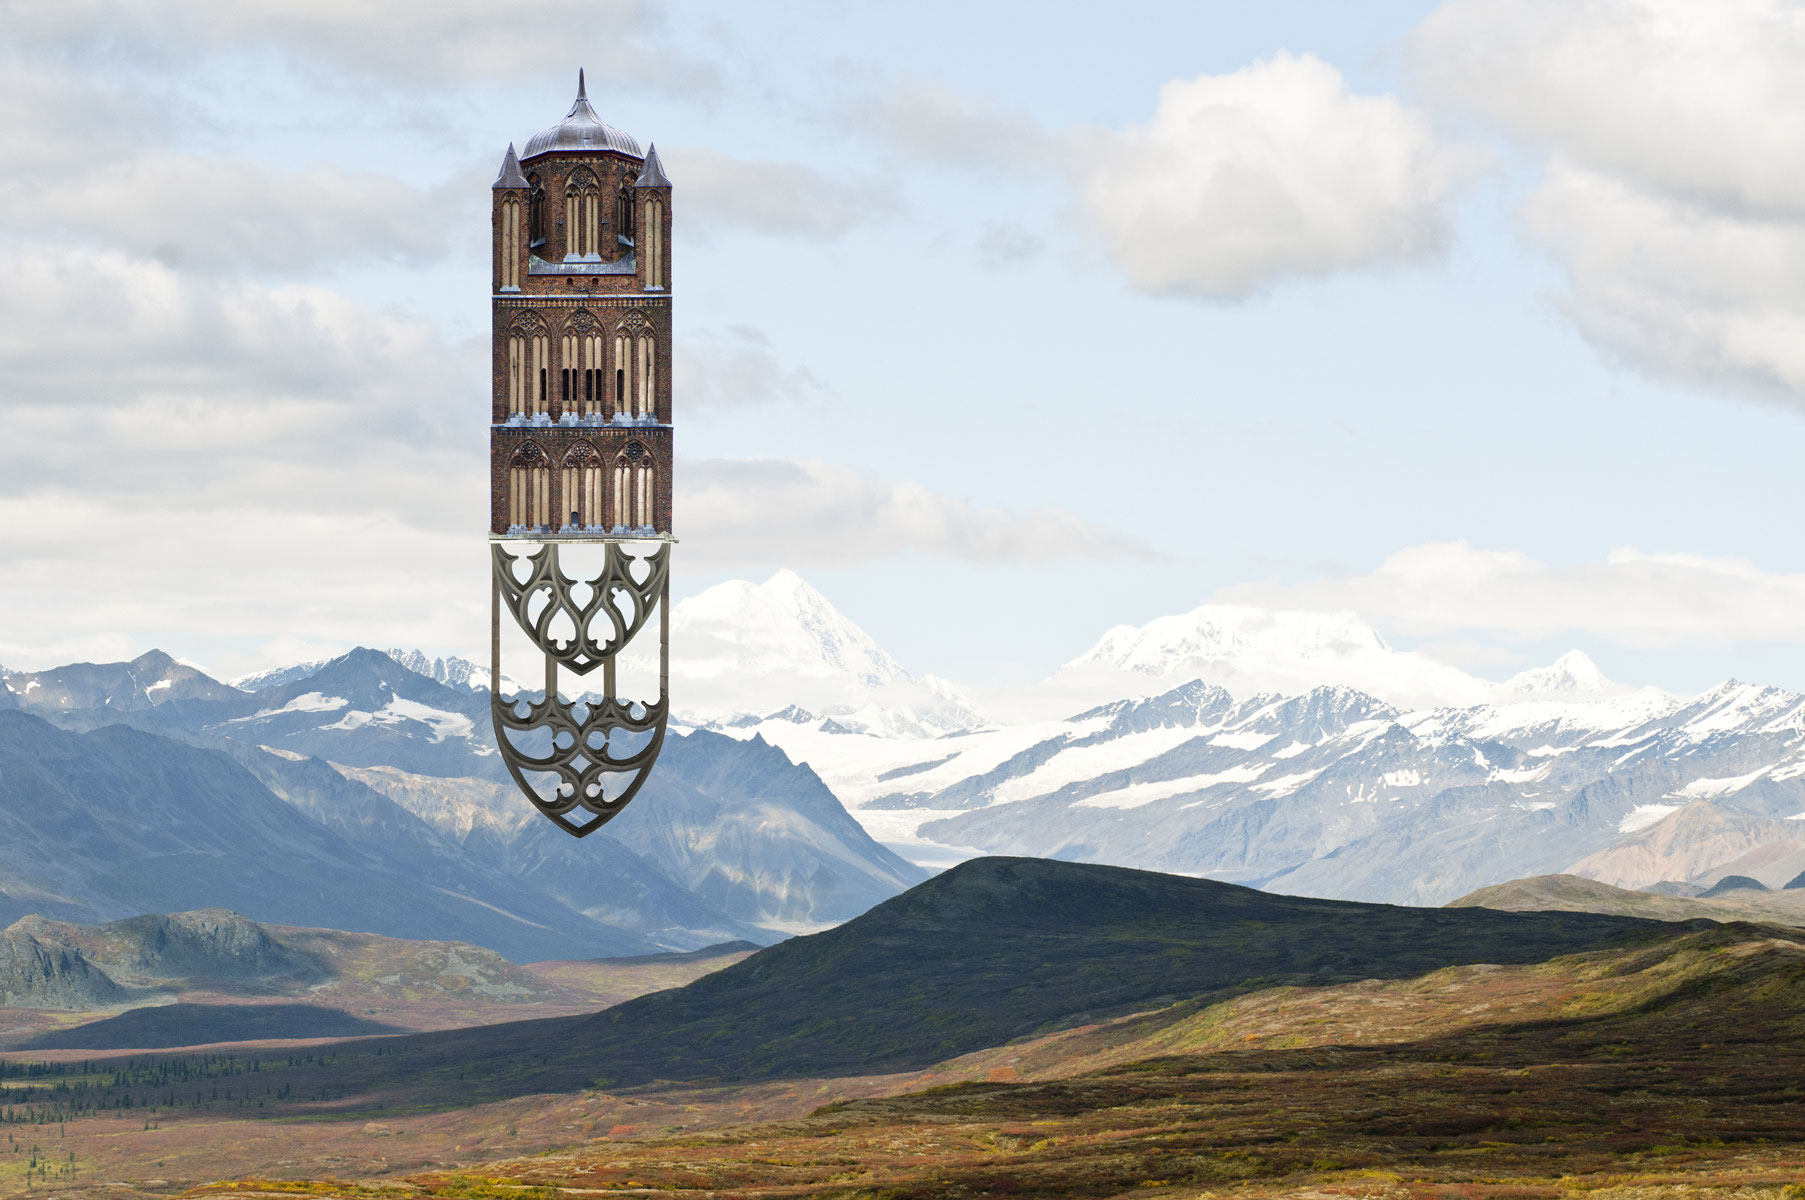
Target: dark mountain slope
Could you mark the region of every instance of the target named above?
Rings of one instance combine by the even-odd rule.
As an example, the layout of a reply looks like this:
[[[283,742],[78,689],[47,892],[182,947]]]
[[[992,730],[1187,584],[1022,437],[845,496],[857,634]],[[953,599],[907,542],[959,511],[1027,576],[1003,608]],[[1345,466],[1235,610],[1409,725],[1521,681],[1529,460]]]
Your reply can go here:
[[[143,913],[226,907],[259,920],[418,938],[455,939],[490,946],[520,961],[586,954],[628,954],[663,949],[628,934],[607,929],[542,896],[526,894],[476,873],[421,875],[410,862],[385,859],[381,844],[357,845],[280,799],[229,755],[119,725],[71,734],[24,712],[0,712],[0,915],[9,921],[30,913],[84,922]]]
[[[479,1098],[588,1087],[626,1087],[658,1080],[743,1080],[880,1073],[912,1069],[1038,1032],[1190,998],[1222,998],[1275,985],[1408,978],[1458,963],[1537,963],[1564,953],[1685,934],[1692,926],[1577,913],[1509,913],[1483,909],[1418,909],[1273,895],[1238,886],[1112,867],[1030,859],[990,858],[965,863],[835,929],[779,944],[685,987],[641,997],[597,1014],[408,1037],[383,1057],[351,1045],[333,1072],[333,1086],[350,1095],[380,1089],[404,1104],[469,1104]]]
[[[1288,897],[1222,883],[1111,867],[1030,859],[990,858],[964,863],[834,930],[781,944],[684,988],[641,998],[592,1017],[585,1050],[608,1083],[618,1085],[658,1078],[744,1078],[902,1070],[1051,1028],[1200,995],[1225,995],[1252,987],[1408,977],[1458,963],[1527,963],[1671,926],[1597,914],[1500,912],[1484,909],[1422,909]]]
[[[267,1039],[291,1039],[369,1035],[397,1032],[396,1027],[327,1007],[293,1003],[230,1005],[178,1003],[135,1009],[117,1016],[35,1036],[21,1045],[20,1049],[68,1049],[157,1048]]]

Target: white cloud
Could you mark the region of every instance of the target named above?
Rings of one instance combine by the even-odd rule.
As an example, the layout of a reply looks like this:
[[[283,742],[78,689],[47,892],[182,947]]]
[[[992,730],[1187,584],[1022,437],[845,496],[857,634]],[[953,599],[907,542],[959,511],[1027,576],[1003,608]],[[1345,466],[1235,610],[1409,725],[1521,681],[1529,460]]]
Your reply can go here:
[[[780,564],[796,567],[856,564],[912,552],[980,563],[1031,563],[1073,558],[1152,557],[1152,552],[1138,539],[1087,522],[1064,510],[1042,508],[1023,513],[977,506],[912,482],[872,478],[849,466],[812,460],[760,458],[699,460],[681,464],[674,519],[688,559],[707,565]]]
[[[897,208],[891,190],[875,183],[849,181],[797,163],[741,159],[699,147],[660,149],[673,180],[686,229],[705,235],[716,230],[748,229],[756,232],[830,239],[841,236],[855,226],[890,217]]]
[[[1519,139],[1561,150],[1575,159],[1644,187],[1739,209],[1805,211],[1805,71],[1805,7],[1786,0],[1455,0],[1430,15],[1413,35],[1412,56],[1418,76],[1437,99],[1469,108]]]
[[[786,364],[763,330],[748,326],[733,326],[718,330],[704,330],[689,334],[676,349],[674,385],[686,415],[772,404],[812,404],[827,395],[825,385],[807,368]]]
[[[1805,157],[1797,153],[1805,138],[1805,7],[1771,0],[1456,0],[1430,16],[1413,37],[1413,58],[1426,88],[1442,102],[1467,109],[1548,155],[1543,179],[1523,207],[1525,229],[1564,265],[1571,283],[1564,305],[1588,339],[1635,364],[1672,377],[1805,396]]]
[[[1555,160],[1522,210],[1527,229],[1566,264],[1571,285],[1563,306],[1590,341],[1639,365],[1677,378],[1733,384],[1805,397],[1805,219],[1733,214],[1658,192],[1643,191],[1623,179]]]
[[[237,160],[210,158],[154,149],[48,177],[13,175],[0,185],[0,198],[13,231],[90,241],[206,274],[274,273],[296,278],[350,257],[362,263],[421,263],[445,256],[459,231],[481,229],[486,217],[486,180],[459,179],[456,189],[424,190],[387,175],[348,172],[323,164],[292,172]]]
[[[1012,169],[1041,170],[1057,166],[1065,153],[1061,138],[1049,132],[1032,116],[929,80],[901,77],[889,81],[882,89],[847,108],[848,125],[862,135],[874,135],[904,154],[938,163],[949,163],[985,170]]]
[[[1441,252],[1448,238],[1450,199],[1478,164],[1473,152],[1443,144],[1425,117],[1389,96],[1353,95],[1336,68],[1312,56],[1281,54],[1232,73],[1163,84],[1154,116],[1146,126],[1098,132],[1082,141],[1080,190],[1086,215],[1118,268],[1135,286],[1155,292],[1227,297],[1243,295],[1281,278],[1427,258]]]
[[[1557,567],[1519,552],[1487,550],[1458,541],[1412,546],[1394,553],[1372,571],[1297,584],[1249,583],[1224,589],[1214,598],[1226,602],[1334,612],[1349,609],[1410,634],[1433,635],[1481,631],[1507,639],[1531,641],[1572,633],[1592,634],[1625,645],[1646,648],[1747,641],[1805,643],[1805,574],[1775,574],[1744,560],[1685,554],[1652,554],[1624,547],[1595,562]]]
[[[641,0],[519,0],[501,5],[490,0],[396,0],[378,5],[355,0],[167,0],[72,0],[54,5],[11,0],[0,6],[0,21],[15,41],[55,53],[115,55],[135,65],[166,68],[191,61],[195,56],[244,48],[273,49],[382,86],[404,85],[442,88],[446,81],[507,80],[544,74],[548,46],[569,54],[572,67],[587,64],[594,84],[608,81],[686,95],[718,84],[716,69],[670,46],[663,38],[660,7]]]

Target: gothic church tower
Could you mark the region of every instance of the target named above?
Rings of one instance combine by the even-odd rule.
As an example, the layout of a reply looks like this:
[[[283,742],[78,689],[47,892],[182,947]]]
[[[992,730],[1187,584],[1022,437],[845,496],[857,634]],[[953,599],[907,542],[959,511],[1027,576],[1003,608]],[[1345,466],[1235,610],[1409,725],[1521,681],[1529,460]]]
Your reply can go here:
[[[671,185],[652,146],[643,153],[634,138],[604,123],[589,103],[580,72],[577,98],[563,122],[532,137],[519,157],[510,144],[492,191],[493,259],[492,308],[491,535],[581,540],[668,535],[671,529],[672,435],[671,381]]]

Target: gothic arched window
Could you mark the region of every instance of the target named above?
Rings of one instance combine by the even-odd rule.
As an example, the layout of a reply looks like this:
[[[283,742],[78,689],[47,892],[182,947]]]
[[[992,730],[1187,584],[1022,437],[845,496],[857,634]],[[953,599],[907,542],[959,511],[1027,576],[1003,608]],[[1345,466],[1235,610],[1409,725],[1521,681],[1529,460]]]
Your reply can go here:
[[[519,284],[520,244],[520,207],[518,201],[511,196],[501,202],[499,244],[500,269],[499,274],[501,288],[518,290]]]
[[[566,186],[565,203],[566,257],[594,257],[600,255],[602,218],[600,190],[593,175],[584,169],[572,174]]]
[[[641,236],[638,241],[639,251],[643,256],[645,285],[648,289],[665,287],[665,280],[662,205],[658,198],[649,198],[644,207],[644,217]]]
[[[546,236],[545,193],[537,172],[527,176],[531,190],[529,194],[529,248],[536,249],[544,245]]]
[[[655,525],[655,474],[651,457],[640,443],[632,442],[616,457],[614,469],[614,495],[615,525],[631,529]]]
[[[656,415],[655,390],[656,368],[654,339],[648,334],[642,333],[636,339],[635,365],[637,373],[635,388],[635,415]]]
[[[602,524],[603,496],[602,464],[594,449],[587,442],[580,442],[565,455],[562,474],[563,505],[570,523],[577,528],[588,528]]]
[[[509,463],[509,527],[537,528],[550,522],[550,474],[545,456],[536,443],[528,442],[515,452]]]
[[[528,313],[517,319],[511,329],[508,344],[509,415],[548,413],[548,392],[550,364],[550,342],[544,323],[536,314]]]

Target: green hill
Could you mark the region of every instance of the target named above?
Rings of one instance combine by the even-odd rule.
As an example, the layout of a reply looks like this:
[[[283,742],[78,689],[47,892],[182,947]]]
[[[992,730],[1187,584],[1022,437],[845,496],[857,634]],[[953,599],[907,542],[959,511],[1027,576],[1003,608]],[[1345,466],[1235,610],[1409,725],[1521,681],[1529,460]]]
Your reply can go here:
[[[985,858],[963,864],[835,929],[780,944],[686,987],[640,998],[592,1017],[580,1035],[581,1053],[610,1087],[662,1079],[738,1079],[871,1073],[909,1069],[1051,1029],[1201,996],[1221,997],[1266,986],[1406,978],[1459,963],[1528,963],[1661,929],[1633,918],[1565,912],[1505,913],[1482,908],[1424,909],[1282,896],[1218,882],[1105,866],[1018,858]]]

